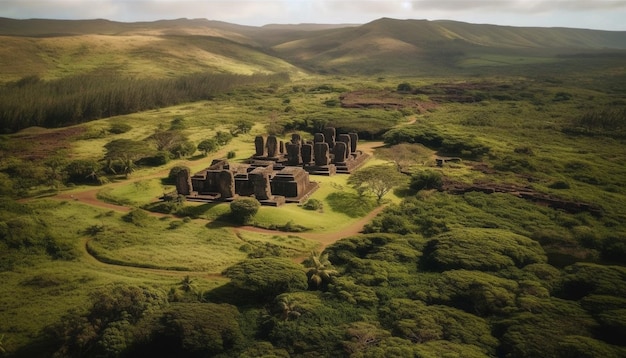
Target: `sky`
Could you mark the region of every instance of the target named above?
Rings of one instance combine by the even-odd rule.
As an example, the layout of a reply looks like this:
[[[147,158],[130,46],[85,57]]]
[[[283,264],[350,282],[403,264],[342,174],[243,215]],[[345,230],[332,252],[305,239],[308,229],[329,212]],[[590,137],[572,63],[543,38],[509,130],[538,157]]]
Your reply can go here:
[[[0,0],[0,17],[19,19],[37,18],[58,19],[93,19],[98,18],[126,22],[184,18],[203,18],[228,22],[243,25],[261,26],[267,24],[287,24],[310,23],[335,24],[363,24],[384,17],[399,19],[455,20],[473,23],[518,26],[564,27],[622,31],[626,31],[626,0],[415,0],[411,1],[393,0]]]

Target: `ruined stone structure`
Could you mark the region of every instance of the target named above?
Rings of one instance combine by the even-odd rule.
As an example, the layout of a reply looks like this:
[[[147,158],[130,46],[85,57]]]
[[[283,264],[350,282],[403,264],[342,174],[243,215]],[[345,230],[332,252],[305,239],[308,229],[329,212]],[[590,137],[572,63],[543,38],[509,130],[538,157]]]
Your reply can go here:
[[[250,159],[250,163],[254,166],[256,161],[274,161],[276,170],[289,166],[297,166],[314,175],[333,175],[337,173],[350,173],[361,165],[369,157],[357,149],[358,137],[357,133],[345,133],[337,135],[336,128],[328,127],[319,133],[315,133],[312,141],[306,141],[298,134],[292,134],[290,142],[284,143],[279,141],[279,148],[285,147],[284,152],[273,153],[268,150],[275,144],[264,144],[268,151],[264,152],[257,149],[263,145],[257,143],[273,143],[277,141],[275,136],[270,136],[266,138],[259,136],[254,140],[257,148],[256,154]]]
[[[234,166],[230,164],[225,160],[214,160],[211,166],[191,176],[186,169],[179,172],[176,185],[178,194],[185,195],[188,201],[230,201],[239,196],[253,196],[264,205],[278,206],[288,202],[302,202],[317,189],[318,184],[309,180],[309,174],[301,168],[295,167],[284,167],[277,171],[272,161],[255,162],[255,165],[245,164]]]
[[[291,140],[285,143],[274,136],[263,137],[258,135],[254,141],[255,153],[246,164],[232,166],[225,160],[214,160],[211,166],[191,176],[187,170],[183,170],[177,175],[176,187],[178,194],[186,196],[188,200],[203,201],[228,201],[240,196],[253,196],[263,204],[277,206],[287,202],[302,202],[318,187],[317,183],[310,181],[309,175],[333,175],[337,173],[349,173],[360,166],[369,157],[357,149],[358,135],[354,133],[336,135],[335,129],[328,127],[321,133],[316,133],[312,141],[306,141],[298,134],[292,134]]]

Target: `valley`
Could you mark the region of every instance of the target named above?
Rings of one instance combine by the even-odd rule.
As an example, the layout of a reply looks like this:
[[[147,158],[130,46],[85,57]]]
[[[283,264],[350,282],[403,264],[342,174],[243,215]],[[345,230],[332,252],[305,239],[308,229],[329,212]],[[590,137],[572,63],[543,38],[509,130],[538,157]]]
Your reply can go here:
[[[362,25],[277,25],[258,27],[185,19],[138,23],[91,20],[80,21],[0,19],[0,131],[0,357],[120,357],[144,355],[239,357],[441,357],[620,357],[626,355],[626,205],[626,33],[556,28],[517,28],[444,21],[383,19]],[[294,132],[307,141],[329,126],[341,133],[358,133],[359,147],[371,157],[356,173],[310,177],[320,185],[304,203],[253,207],[246,219],[235,216],[233,202],[192,202],[173,194],[178,171],[199,172],[217,158],[241,165],[255,154],[255,137],[273,135],[286,143]]]

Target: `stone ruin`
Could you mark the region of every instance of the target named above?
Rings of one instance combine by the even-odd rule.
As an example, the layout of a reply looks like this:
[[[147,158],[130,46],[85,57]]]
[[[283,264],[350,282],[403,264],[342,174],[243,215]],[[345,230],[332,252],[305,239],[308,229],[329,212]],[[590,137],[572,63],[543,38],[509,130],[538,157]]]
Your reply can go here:
[[[315,175],[333,175],[337,173],[344,173],[349,174],[364,163],[368,156],[358,149],[358,135],[354,133],[341,134],[337,136],[335,128],[329,126],[319,133],[315,133],[313,141],[306,141],[298,134],[292,134],[290,141],[285,144],[270,134],[267,138],[260,136],[255,137],[255,155],[250,158],[249,163],[253,164],[257,161],[273,161],[277,167],[293,166],[302,168],[309,173]]]
[[[309,180],[309,175],[333,175],[337,173],[350,173],[364,163],[368,156],[357,149],[358,135],[354,133],[336,135],[335,128],[326,128],[323,133],[316,133],[312,141],[304,141],[299,134],[292,134],[290,141],[285,144],[274,136],[263,137],[258,135],[255,139],[255,154],[244,164],[232,165],[224,159],[214,160],[208,168],[192,175],[186,170],[181,170],[178,174],[176,182],[176,192],[191,201],[230,201],[239,196],[254,196],[263,205],[277,206],[291,202],[302,203],[318,188],[318,184]]]
[[[231,201],[240,196],[253,196],[263,205],[278,206],[288,202],[294,202],[301,203],[318,188],[318,183],[310,181],[308,173],[301,168],[286,167],[276,171],[271,162],[254,166],[248,164],[232,165],[225,160],[213,160],[212,165],[192,176],[187,170],[181,170],[177,175],[176,187],[178,194],[185,196],[187,200],[208,202],[219,201]]]

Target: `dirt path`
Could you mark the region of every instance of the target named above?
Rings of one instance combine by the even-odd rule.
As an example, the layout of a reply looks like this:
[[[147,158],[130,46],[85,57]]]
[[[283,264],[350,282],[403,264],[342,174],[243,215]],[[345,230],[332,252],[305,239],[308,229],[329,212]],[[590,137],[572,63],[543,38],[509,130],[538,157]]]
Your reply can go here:
[[[319,242],[318,250],[323,251],[326,247],[343,238],[359,234],[368,223],[383,210],[385,206],[380,206],[364,217],[337,231],[325,233],[289,233],[281,231],[263,229],[251,226],[247,226],[232,228],[232,231],[236,234],[241,231],[283,236],[293,234],[303,238]],[[129,184],[137,181],[164,177],[169,172],[168,168],[147,175],[105,185],[101,187],[73,191],[57,194],[51,198],[61,200],[74,200],[92,206],[120,212],[129,212],[131,207],[104,202],[98,199],[98,192],[104,189]],[[108,269],[115,269],[121,272],[129,270],[181,277],[188,275],[201,276],[209,278],[220,278],[221,274],[208,274],[204,272],[167,270],[112,264],[100,261],[89,252],[88,247],[89,238],[84,238],[81,246],[84,251],[87,262],[96,265],[104,266]],[[359,149],[368,154],[372,155],[375,149],[385,145],[381,142],[366,142],[359,145]],[[297,262],[303,261],[306,256],[292,258]],[[167,215],[152,212],[151,215],[162,217]],[[185,165],[189,162],[181,162],[176,165]]]
[[[250,226],[245,226],[233,228],[234,233],[236,234],[240,231],[254,232],[256,233],[274,235],[292,235],[318,242],[319,244],[317,250],[321,252],[328,246],[341,239],[356,235],[362,232],[363,228],[367,224],[382,211],[386,207],[383,205],[378,207],[371,212],[369,214],[348,226],[341,229],[342,230],[326,233],[309,233],[305,232],[301,233],[291,233],[266,229]],[[300,262],[305,257],[298,257],[293,259]]]

